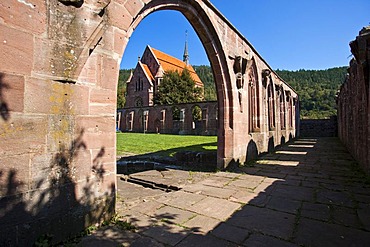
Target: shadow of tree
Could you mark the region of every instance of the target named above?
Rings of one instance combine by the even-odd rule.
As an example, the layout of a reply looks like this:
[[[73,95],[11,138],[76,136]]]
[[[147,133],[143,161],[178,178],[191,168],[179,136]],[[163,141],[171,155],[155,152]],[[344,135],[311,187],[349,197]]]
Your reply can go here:
[[[9,109],[7,102],[5,101],[4,92],[6,90],[10,88],[10,86],[4,82],[3,81],[4,74],[0,73],[0,116],[2,119],[6,121],[9,120],[10,116]]]
[[[27,182],[22,182],[22,169],[0,170],[0,238],[0,246],[29,246],[41,236],[46,235],[50,237],[53,243],[57,243],[78,234],[91,224],[108,219],[114,211],[115,199],[115,183],[110,184],[107,192],[102,193],[103,177],[106,172],[103,166],[102,158],[105,154],[103,146],[94,160],[92,171],[93,176],[86,176],[83,183],[79,178],[77,157],[87,150],[87,146],[83,139],[84,130],[81,130],[76,138],[70,143],[69,147],[60,144],[59,150],[53,156],[48,166],[42,169],[46,170],[45,175],[38,179],[26,185],[32,188],[24,193],[20,193],[16,190]],[[94,170],[98,174],[94,176]]]
[[[212,173],[206,180],[194,185],[191,189],[185,187],[182,191],[171,192],[140,197],[140,202],[133,207],[128,203],[122,212],[130,223],[137,227],[136,233],[145,238],[149,237],[157,242],[152,246],[270,246],[320,246],[324,243],[329,243],[333,246],[366,246],[370,244],[369,226],[363,225],[366,219],[358,216],[360,212],[369,212],[369,186],[357,170],[353,170],[357,164],[337,139],[298,139],[281,146],[275,153],[265,154],[252,164],[223,174]],[[235,205],[239,204],[238,210],[230,209],[223,220],[213,216],[230,205]],[[186,225],[207,226],[207,221],[217,222],[206,230],[199,227],[190,228]],[[199,221],[191,217],[184,221],[184,215],[197,214]],[[204,203],[207,201],[220,203]],[[176,211],[181,213],[170,213]]]

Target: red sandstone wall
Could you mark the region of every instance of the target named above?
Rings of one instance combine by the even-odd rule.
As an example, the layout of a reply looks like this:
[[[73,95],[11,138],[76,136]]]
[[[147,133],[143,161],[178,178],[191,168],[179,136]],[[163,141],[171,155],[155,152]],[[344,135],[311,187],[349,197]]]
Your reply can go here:
[[[294,136],[296,132],[294,120],[287,128],[282,128],[277,114],[279,106],[267,107],[268,98],[267,85],[281,88],[285,94],[285,103],[291,114],[287,114],[285,121],[296,118],[296,93],[277,76],[249,43],[208,1],[148,0],[125,1],[119,0],[47,0],[26,0],[22,1],[3,1],[0,5],[0,198],[0,246],[29,245],[39,236],[46,233],[54,234],[54,241],[59,241],[114,213],[115,187],[115,140],[116,90],[120,60],[131,34],[143,18],[152,12],[163,9],[175,9],[182,12],[196,30],[211,61],[218,90],[218,167],[223,168],[233,161],[245,162],[249,150],[265,151]],[[255,106],[259,106],[259,114],[253,117],[260,120],[260,129],[250,132],[248,86],[251,82],[258,83],[260,91]],[[240,70],[237,61],[247,62],[248,72]],[[279,90],[273,89],[271,96],[277,101]],[[275,116],[273,129],[269,127],[272,112]],[[191,121],[185,119],[184,124],[188,125]]]
[[[172,105],[165,105],[136,108],[128,108],[118,109],[118,113],[121,114],[121,120],[117,128],[123,132],[154,133],[196,135],[217,135],[218,128],[217,127],[217,102],[200,102],[198,103],[192,103]],[[192,112],[193,107],[199,107],[202,111],[202,120],[194,122]],[[174,120],[172,116],[173,107],[184,111],[184,118],[181,120]],[[133,114],[133,122],[129,124],[131,116],[130,114]],[[146,113],[148,117],[144,117]]]
[[[369,91],[370,81],[369,77],[370,73],[370,28],[368,27],[362,30],[355,40],[350,43],[352,54],[353,52],[354,57],[351,61],[348,71],[348,75],[345,82],[342,86],[337,100],[338,106],[338,119],[339,137],[349,150],[354,157],[367,172],[370,173],[370,96]]]
[[[97,15],[102,7],[86,1],[83,7],[67,6],[56,0],[27,0],[25,1],[3,1],[0,5],[0,157],[0,246],[30,246],[39,236],[47,233],[53,235],[53,241],[57,242],[79,232],[88,226],[108,217],[114,213],[115,189],[115,124],[116,86],[118,74],[118,62],[109,55],[118,50],[122,56],[122,46],[118,48],[106,38],[96,47],[96,37],[101,36],[98,31],[105,29],[108,36],[114,36],[116,32],[113,28],[104,27],[105,17]],[[86,62],[78,63],[83,56]]]

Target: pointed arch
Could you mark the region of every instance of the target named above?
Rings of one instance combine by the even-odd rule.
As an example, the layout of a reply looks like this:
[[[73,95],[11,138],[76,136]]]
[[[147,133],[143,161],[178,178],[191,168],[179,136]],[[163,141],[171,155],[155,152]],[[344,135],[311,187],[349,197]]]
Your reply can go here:
[[[269,83],[267,87],[267,100],[268,118],[268,127],[270,131],[274,130],[276,125],[275,110],[275,92],[274,85],[271,75],[269,78]]]
[[[280,121],[281,129],[286,129],[286,109],[285,102],[284,97],[285,99],[285,94],[283,88],[281,88],[280,91],[279,101],[280,105]]]
[[[256,63],[254,58],[252,58],[252,63],[247,73],[248,77],[248,91],[249,113],[249,132],[255,132],[260,131],[260,105],[259,101],[260,97],[260,87]]]

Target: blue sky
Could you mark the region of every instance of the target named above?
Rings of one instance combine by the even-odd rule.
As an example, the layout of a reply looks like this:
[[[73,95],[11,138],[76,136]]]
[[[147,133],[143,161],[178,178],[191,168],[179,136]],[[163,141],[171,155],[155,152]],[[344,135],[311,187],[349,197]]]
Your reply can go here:
[[[370,0],[254,0],[210,0],[230,22],[236,27],[273,69],[285,69],[289,70],[308,69],[324,69],[348,65],[350,58],[349,42],[355,39],[362,27],[370,24]],[[202,45],[197,35],[190,24],[180,12],[166,10],[152,13],[141,22],[131,37],[122,59],[121,68],[132,68],[136,66],[138,56],[141,56],[147,44],[168,54],[181,59],[184,51],[185,31],[188,30],[188,40],[190,59],[190,63],[194,65],[210,65]]]

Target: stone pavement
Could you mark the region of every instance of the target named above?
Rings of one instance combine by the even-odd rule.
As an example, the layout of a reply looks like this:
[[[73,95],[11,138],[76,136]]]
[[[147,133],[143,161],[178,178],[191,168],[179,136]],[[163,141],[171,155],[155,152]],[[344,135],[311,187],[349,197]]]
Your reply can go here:
[[[154,170],[133,174],[129,177],[119,177],[118,184],[117,214],[136,228],[132,231],[122,230],[117,227],[103,227],[91,236],[84,238],[78,246],[227,246],[370,246],[370,184],[349,154],[336,138],[320,138],[318,139],[300,139],[287,144],[274,153],[265,155],[256,162],[244,167],[237,168],[230,172],[209,173],[173,170],[158,171]],[[142,184],[146,187],[125,181],[126,180]]]

